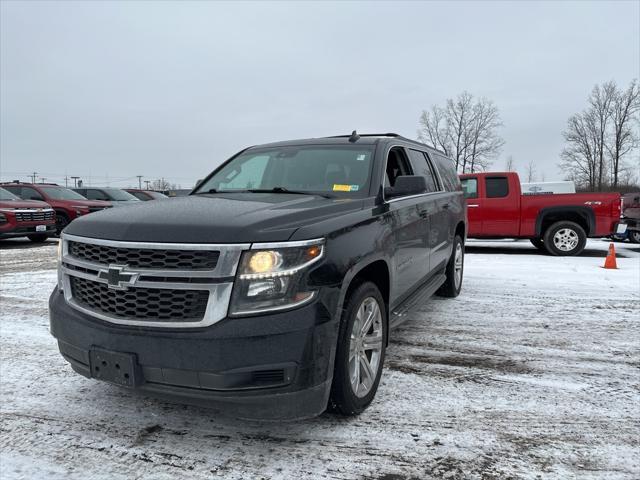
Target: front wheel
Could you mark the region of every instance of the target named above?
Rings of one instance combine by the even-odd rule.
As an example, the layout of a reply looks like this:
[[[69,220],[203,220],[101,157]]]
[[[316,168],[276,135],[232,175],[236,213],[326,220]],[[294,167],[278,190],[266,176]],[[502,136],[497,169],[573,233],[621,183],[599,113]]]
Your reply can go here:
[[[458,296],[461,290],[464,268],[464,245],[460,236],[456,235],[454,238],[453,251],[445,270],[446,280],[436,293],[441,296],[446,297],[453,298]]]
[[[640,231],[636,230],[633,230],[629,232],[629,238],[632,243],[640,243]]]
[[[546,231],[544,235],[544,246],[550,254],[557,256],[572,256],[580,254],[586,246],[587,236],[583,228],[575,222],[567,221],[560,221],[551,225]]]
[[[70,221],[66,214],[56,212],[56,225],[57,235],[60,235],[62,231],[70,222]]]
[[[330,407],[335,411],[347,416],[357,415],[366,409],[375,396],[381,376],[387,341],[387,314],[384,301],[377,286],[371,282],[364,282],[355,288],[346,300],[346,307],[343,312],[340,329],[330,401]]]

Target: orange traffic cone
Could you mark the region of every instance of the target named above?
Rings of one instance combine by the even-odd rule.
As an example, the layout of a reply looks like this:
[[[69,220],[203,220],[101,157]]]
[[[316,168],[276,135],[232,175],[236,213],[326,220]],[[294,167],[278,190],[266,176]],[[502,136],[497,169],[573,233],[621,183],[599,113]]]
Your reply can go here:
[[[616,259],[615,248],[613,243],[611,243],[609,249],[607,257],[606,257],[604,266],[601,268],[608,269],[618,269]]]

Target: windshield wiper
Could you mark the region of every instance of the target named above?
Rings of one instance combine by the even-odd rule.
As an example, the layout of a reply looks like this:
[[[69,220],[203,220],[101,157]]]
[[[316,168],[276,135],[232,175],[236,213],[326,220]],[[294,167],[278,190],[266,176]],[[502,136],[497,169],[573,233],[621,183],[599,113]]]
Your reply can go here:
[[[246,192],[257,193],[277,193],[294,194],[311,195],[315,195],[330,199],[335,197],[328,194],[318,192],[306,191],[290,190],[284,187],[277,186],[270,189],[247,189]]]

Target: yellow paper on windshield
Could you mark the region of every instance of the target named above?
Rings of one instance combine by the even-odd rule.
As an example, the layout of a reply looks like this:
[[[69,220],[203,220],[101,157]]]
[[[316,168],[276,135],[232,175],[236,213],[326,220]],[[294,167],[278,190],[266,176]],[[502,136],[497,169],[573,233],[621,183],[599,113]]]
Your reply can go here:
[[[358,185],[333,184],[333,191],[339,191],[346,192],[357,191],[358,189]]]

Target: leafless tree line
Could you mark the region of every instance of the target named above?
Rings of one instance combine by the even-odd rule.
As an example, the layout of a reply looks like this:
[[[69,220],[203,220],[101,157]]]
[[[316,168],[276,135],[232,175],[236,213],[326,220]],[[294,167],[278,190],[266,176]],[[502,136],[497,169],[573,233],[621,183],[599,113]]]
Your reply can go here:
[[[503,125],[497,108],[492,101],[484,97],[476,99],[470,93],[465,91],[453,99],[448,99],[444,107],[433,105],[430,110],[423,111],[419,121],[418,137],[421,141],[441,150],[454,159],[457,170],[461,173],[469,173],[486,170],[499,154],[504,144],[504,140],[498,135],[498,129]]]
[[[639,124],[638,113],[640,109],[640,91],[637,80],[633,80],[626,89],[619,88],[613,80],[594,87],[588,99],[588,105],[584,111],[571,116],[568,121],[567,128],[563,133],[566,145],[561,154],[560,168],[566,172],[568,178],[576,183],[577,188],[595,191],[614,189],[637,182],[637,159],[630,165],[627,161],[634,153],[639,144]]]

